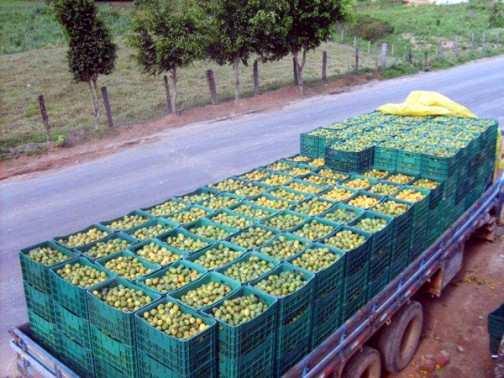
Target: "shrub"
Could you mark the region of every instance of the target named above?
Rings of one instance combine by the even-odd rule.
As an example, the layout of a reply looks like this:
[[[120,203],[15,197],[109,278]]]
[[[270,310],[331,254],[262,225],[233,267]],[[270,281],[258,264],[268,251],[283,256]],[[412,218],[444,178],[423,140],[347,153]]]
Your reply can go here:
[[[394,33],[394,27],[387,22],[380,20],[370,16],[358,16],[356,19],[352,29],[353,34],[359,37],[373,42],[385,37],[390,34]]]

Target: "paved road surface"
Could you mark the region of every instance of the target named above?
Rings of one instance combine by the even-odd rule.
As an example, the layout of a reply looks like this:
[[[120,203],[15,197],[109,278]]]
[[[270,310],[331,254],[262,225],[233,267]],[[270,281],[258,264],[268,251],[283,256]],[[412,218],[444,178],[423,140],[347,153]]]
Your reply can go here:
[[[412,90],[436,90],[468,106],[480,116],[498,118],[504,124],[504,57],[498,57],[448,70],[370,84],[346,93],[306,99],[277,111],[262,113],[219,122],[203,122],[164,132],[160,140],[152,144],[142,145],[77,166],[51,171],[29,178],[19,178],[0,182],[0,308],[1,313],[0,336],[0,360],[7,363],[7,328],[25,321],[25,310],[17,252],[21,248],[49,238],[79,230],[92,223],[113,218],[132,210],[150,205],[174,195],[190,191],[200,186],[298,152],[298,137],[299,133],[362,113],[371,111],[385,102],[399,102]],[[12,370],[12,364],[3,363],[0,369]]]

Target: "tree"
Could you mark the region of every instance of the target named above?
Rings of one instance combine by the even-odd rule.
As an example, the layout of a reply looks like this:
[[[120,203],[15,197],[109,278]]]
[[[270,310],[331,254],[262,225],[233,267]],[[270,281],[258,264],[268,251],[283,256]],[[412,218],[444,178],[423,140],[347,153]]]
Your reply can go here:
[[[297,73],[298,85],[302,94],[304,89],[304,70],[307,52],[320,46],[321,43],[329,39],[337,22],[350,17],[352,13],[353,0],[276,0],[274,10],[274,23],[264,24],[269,25],[270,29],[265,29],[262,35],[263,43],[259,50],[264,59],[270,60],[279,59],[290,53],[293,57]]]
[[[70,70],[73,75],[74,80],[88,83],[92,98],[95,120],[95,126],[98,127],[99,115],[98,92],[97,82],[99,75],[108,75],[113,71],[116,57],[117,46],[112,42],[111,33],[98,16],[94,0],[54,0],[52,4],[58,21],[65,29],[69,42],[69,48],[67,55]]]
[[[157,75],[168,71],[172,88],[170,92],[172,107],[176,113],[177,83],[177,69],[185,66],[202,57],[206,43],[206,26],[202,9],[198,7],[196,1],[186,0],[140,0],[135,2],[136,8],[134,19],[134,33],[130,40],[131,45],[137,50],[137,60],[147,73]]]

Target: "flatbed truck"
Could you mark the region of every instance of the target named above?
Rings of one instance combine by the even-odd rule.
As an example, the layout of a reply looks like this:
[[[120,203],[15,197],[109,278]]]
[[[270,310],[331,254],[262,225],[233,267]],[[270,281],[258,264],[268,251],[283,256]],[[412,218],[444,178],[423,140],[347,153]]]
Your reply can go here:
[[[428,248],[370,301],[350,318],[321,344],[285,373],[286,378],[310,377],[380,378],[384,372],[397,373],[406,367],[413,357],[417,349],[422,331],[423,315],[422,305],[413,298],[420,290],[425,290],[435,296],[439,296],[461,268],[463,262],[465,241],[477,232],[490,236],[501,218],[504,201],[504,175],[492,184],[479,199]],[[79,377],[72,370],[37,344],[31,336],[28,324],[10,329],[11,340],[9,344],[17,356],[17,368],[22,375],[28,377]],[[375,341],[373,347],[366,345],[372,337]]]

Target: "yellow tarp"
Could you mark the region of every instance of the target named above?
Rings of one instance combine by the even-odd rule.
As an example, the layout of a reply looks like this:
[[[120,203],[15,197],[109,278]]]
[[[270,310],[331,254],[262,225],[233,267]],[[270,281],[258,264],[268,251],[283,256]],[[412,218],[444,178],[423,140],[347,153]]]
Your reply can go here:
[[[476,118],[476,115],[467,108],[436,92],[430,91],[412,91],[403,103],[397,104],[384,104],[377,110],[385,114],[390,114],[404,116],[448,116]],[[497,139],[496,162],[496,170],[504,169],[504,159],[502,147],[502,136],[500,130]]]

